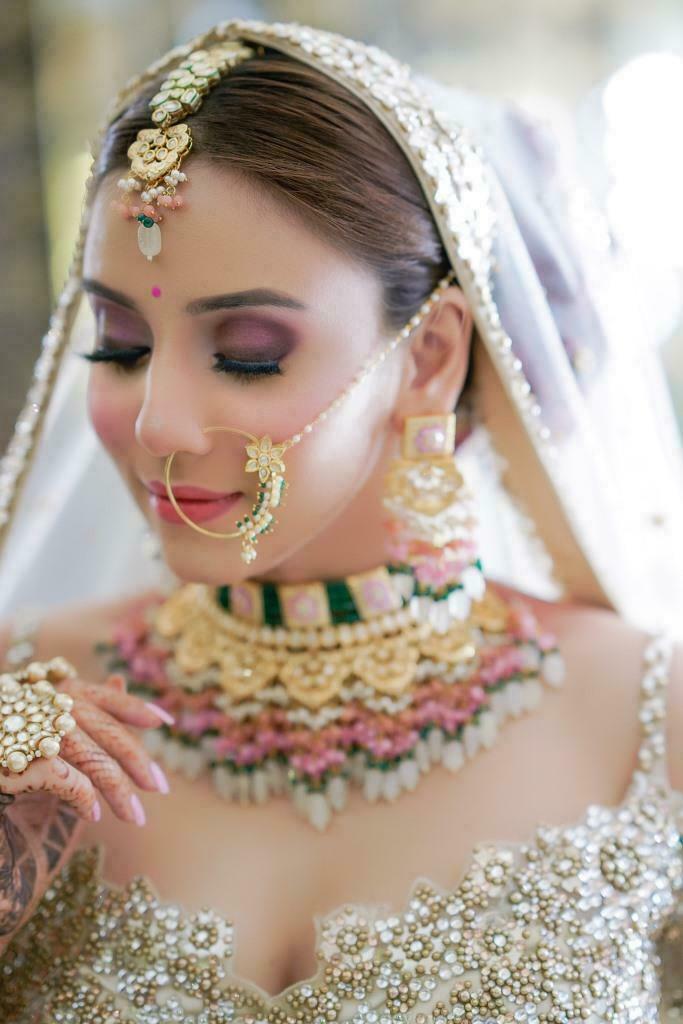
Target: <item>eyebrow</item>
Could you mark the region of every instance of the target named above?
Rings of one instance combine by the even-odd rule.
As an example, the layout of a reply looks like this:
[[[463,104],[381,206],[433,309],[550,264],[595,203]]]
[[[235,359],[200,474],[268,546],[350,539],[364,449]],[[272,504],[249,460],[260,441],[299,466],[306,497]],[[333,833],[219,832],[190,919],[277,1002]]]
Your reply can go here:
[[[240,308],[265,305],[304,310],[308,308],[299,300],[287,294],[266,288],[255,288],[246,290],[201,298],[192,301],[186,305],[185,312],[191,315],[196,315],[221,309]],[[129,309],[140,312],[135,302],[122,293],[108,287],[93,279],[84,278],[82,284],[85,291],[118,304]]]
[[[104,285],[94,279],[84,278],[82,282],[82,286],[85,291],[116,303],[132,310],[138,311],[137,305],[130,299],[123,294]]]
[[[191,315],[195,315],[220,309],[239,308],[243,307],[268,305],[303,310],[307,308],[301,301],[284,293],[265,288],[257,288],[230,293],[192,300],[185,308],[185,312]]]

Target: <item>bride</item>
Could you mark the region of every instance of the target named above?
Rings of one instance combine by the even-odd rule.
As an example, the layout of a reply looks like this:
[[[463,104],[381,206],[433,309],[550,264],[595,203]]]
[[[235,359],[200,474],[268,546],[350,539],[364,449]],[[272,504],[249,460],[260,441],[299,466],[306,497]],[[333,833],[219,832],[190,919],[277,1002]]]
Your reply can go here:
[[[439,87],[374,47],[300,25],[233,20],[168,53],[117,96],[95,149],[77,252],[0,476],[4,674],[0,678],[0,1008],[6,1021],[369,1021],[671,1021],[683,1009],[683,692],[680,458],[654,349],[611,333],[604,288],[619,295],[619,266],[594,266],[577,231],[547,133],[512,107]],[[151,566],[138,543],[142,523],[157,543]]]

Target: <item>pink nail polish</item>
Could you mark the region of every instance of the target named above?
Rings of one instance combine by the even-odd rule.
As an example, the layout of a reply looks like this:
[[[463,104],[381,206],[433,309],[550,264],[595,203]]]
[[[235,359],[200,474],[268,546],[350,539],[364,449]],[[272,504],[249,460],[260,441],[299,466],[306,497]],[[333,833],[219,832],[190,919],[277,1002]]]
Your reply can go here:
[[[146,824],[146,818],[143,806],[137,794],[133,794],[130,800],[133,811],[135,821],[140,827]]]
[[[151,762],[150,767],[150,771],[154,779],[156,785],[160,792],[165,794],[169,792],[170,787],[166,776],[160,766],[155,762]]]
[[[91,818],[96,822],[100,820],[101,816],[101,807],[98,800],[95,800],[91,812]]]
[[[175,724],[175,718],[167,711],[152,702],[146,702],[146,706],[155,712],[161,720],[167,724]]]

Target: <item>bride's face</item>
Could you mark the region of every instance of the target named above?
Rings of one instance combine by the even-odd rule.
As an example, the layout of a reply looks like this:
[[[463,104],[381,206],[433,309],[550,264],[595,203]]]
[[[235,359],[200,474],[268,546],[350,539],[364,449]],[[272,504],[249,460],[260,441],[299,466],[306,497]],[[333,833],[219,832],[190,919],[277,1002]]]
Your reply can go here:
[[[204,426],[227,426],[281,441],[302,431],[349,383],[364,360],[388,337],[381,330],[381,287],[376,275],[320,238],[264,192],[228,170],[219,171],[198,157],[187,164],[188,180],[181,188],[187,206],[164,214],[161,255],[148,262],[137,249],[137,222],[125,219],[110,204],[119,195],[114,174],[105,180],[98,191],[85,250],[84,276],[97,327],[94,349],[139,350],[122,361],[91,364],[87,405],[93,426],[162,545],[165,561],[181,579],[223,583],[267,573],[331,523],[355,497],[389,448],[391,415],[401,383],[401,359],[384,362],[354,394],[285,455],[286,505],[277,511],[278,526],[259,540],[257,562],[251,568],[240,559],[241,541],[206,538],[178,518],[169,502],[152,494],[163,483],[165,458],[176,451],[171,475],[174,492],[186,485],[223,495],[216,503],[185,501],[181,507],[192,520],[211,530],[230,532],[251,508],[257,491],[256,474],[245,472],[245,438],[227,433],[203,433]]]

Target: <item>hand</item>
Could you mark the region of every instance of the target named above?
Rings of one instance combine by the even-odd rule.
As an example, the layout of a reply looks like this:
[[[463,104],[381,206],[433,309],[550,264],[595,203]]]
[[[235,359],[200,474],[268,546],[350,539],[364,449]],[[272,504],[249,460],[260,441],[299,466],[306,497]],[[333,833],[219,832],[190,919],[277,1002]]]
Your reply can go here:
[[[160,726],[161,715],[142,699],[126,692],[124,678],[119,675],[110,675],[103,685],[88,683],[77,677],[67,678],[56,684],[57,691],[70,694],[75,700],[70,713],[76,721],[76,727],[62,738],[59,754],[52,758],[36,758],[21,774],[0,768],[0,793],[15,795],[39,792],[54,794],[71,806],[85,819],[98,821],[101,813],[96,790],[101,792],[116,815],[126,821],[144,824],[144,811],[132,783],[146,790],[168,792],[168,785],[160,768],[148,755],[141,740],[126,727],[150,728]]]

